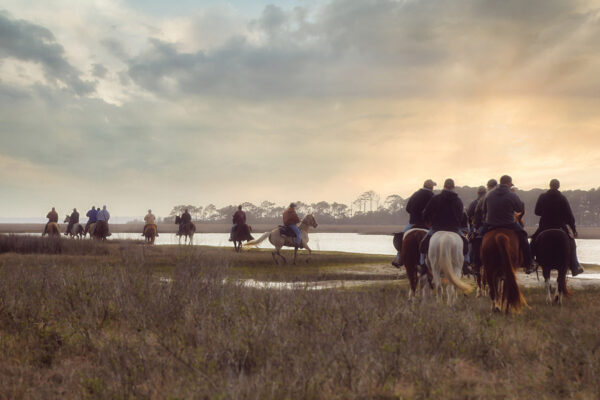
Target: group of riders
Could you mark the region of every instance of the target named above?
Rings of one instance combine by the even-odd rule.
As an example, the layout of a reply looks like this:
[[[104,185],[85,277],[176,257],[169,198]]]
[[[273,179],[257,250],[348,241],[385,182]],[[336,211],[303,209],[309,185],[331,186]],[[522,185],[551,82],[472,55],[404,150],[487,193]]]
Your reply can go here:
[[[448,231],[457,233],[463,238],[465,261],[462,274],[468,275],[480,270],[481,266],[480,250],[483,237],[487,232],[500,228],[510,229],[516,232],[519,239],[519,247],[522,253],[523,267],[528,274],[536,270],[533,259],[535,255],[536,239],[543,231],[550,229],[560,229],[569,235],[572,250],[570,262],[570,267],[573,277],[583,272],[576,255],[575,239],[578,235],[573,214],[567,199],[559,190],[560,183],[556,178],[550,181],[549,190],[538,197],[534,213],[540,217],[539,225],[529,244],[527,233],[521,224],[516,221],[515,216],[524,214],[524,204],[517,195],[510,176],[505,175],[500,178],[499,184],[495,179],[488,180],[487,187],[479,186],[477,193],[477,198],[471,202],[465,212],[463,203],[455,191],[455,185],[453,179],[446,179],[440,194],[434,194],[433,189],[437,184],[431,179],[426,180],[422,188],[417,191],[409,198],[406,209],[410,216],[409,222],[399,236],[398,244],[401,248],[403,234],[413,228],[429,229],[420,246],[420,266],[426,269],[425,260],[431,236],[437,231]],[[396,267],[403,265],[400,250],[392,263]],[[570,235],[568,227],[572,230]]]
[[[87,234],[91,226],[93,225],[93,229],[89,232],[91,236],[93,236],[98,225],[103,223],[107,225],[110,218],[110,215],[105,204],[102,209],[93,206],[86,214],[88,220],[84,229],[83,230],[83,235]],[[72,212],[67,218],[68,222],[67,228],[65,234],[66,237],[70,234],[76,234],[76,232],[72,232],[73,227],[79,224],[80,214],[75,207]],[[43,235],[47,234],[49,224],[54,223],[58,224],[59,215],[53,206],[51,210],[46,216],[48,220],[43,231]],[[111,235],[107,228],[107,237]]]

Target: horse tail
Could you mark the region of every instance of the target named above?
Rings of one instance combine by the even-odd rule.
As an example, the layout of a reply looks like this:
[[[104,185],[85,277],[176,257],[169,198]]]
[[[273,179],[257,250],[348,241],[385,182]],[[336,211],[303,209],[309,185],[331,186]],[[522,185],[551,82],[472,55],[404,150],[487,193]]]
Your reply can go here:
[[[255,240],[250,241],[243,245],[245,247],[256,246],[268,238],[271,232],[267,232],[262,235],[262,236]]]
[[[521,310],[522,306],[527,304],[519,289],[516,278],[514,265],[512,257],[509,251],[511,247],[509,237],[505,234],[496,234],[495,240],[500,258],[500,271],[504,278],[504,287],[502,295],[502,301],[507,303],[507,309],[511,307],[516,311]]]
[[[451,242],[447,239],[445,239],[444,242],[440,242],[440,256],[438,261],[444,274],[453,285],[466,294],[470,293],[473,289],[471,286],[465,283],[459,278],[455,275],[451,255]],[[462,250],[462,242],[461,244],[461,252]]]

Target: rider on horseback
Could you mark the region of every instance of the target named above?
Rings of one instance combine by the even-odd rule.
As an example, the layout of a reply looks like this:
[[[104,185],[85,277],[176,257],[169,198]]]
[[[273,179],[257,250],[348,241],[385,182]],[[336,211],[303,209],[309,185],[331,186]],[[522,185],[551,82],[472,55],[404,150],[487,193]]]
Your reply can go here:
[[[296,203],[291,203],[288,208],[284,211],[283,216],[283,224],[294,232],[296,236],[296,244],[300,247],[302,242],[300,230],[297,225],[300,221],[300,219],[295,210],[296,206]]]
[[[74,208],[72,214],[70,215],[68,225],[65,234],[65,236],[69,236],[68,235],[71,231],[71,230],[74,225],[79,223],[79,214],[76,209],[77,208]]]
[[[111,236],[111,234],[108,230],[108,222],[110,218],[110,215],[107,209],[106,205],[104,205],[102,209],[103,210],[98,211],[96,218],[97,218],[97,222],[94,229],[94,233],[97,230],[100,222],[105,223],[106,223],[106,227],[108,234],[107,232],[106,236]]]
[[[153,215],[151,209],[149,209],[147,214],[144,218],[145,225],[144,226],[143,231],[141,236],[145,236],[146,228],[151,225],[155,225],[154,226],[156,230],[156,236],[159,236],[157,226],[155,222],[156,217]]]
[[[406,206],[406,212],[410,214],[409,222],[399,236],[398,242],[400,249],[398,249],[397,257],[392,261],[392,265],[399,267],[404,264],[401,258],[401,246],[404,233],[415,227],[425,227],[425,222],[422,213],[428,203],[434,195],[433,188],[437,185],[432,179],[426,179],[422,188],[418,190],[410,197]]]
[[[233,225],[230,231],[230,234],[229,241],[233,241],[233,234],[235,229],[239,226],[246,224],[246,215],[244,211],[242,211],[242,205],[238,205],[238,209],[234,214],[232,220]]]
[[[559,191],[560,183],[557,179],[550,180],[550,188],[547,192],[540,195],[536,203],[535,210],[535,214],[541,217],[538,228],[531,238],[531,247],[532,255],[535,255],[535,243],[538,236],[542,231],[550,229],[560,229],[569,234],[567,226],[570,227],[574,237],[576,238],[578,235],[575,223],[575,219],[568,201],[564,195]],[[575,239],[568,235],[572,243],[571,266],[572,276],[575,276],[585,271],[581,266],[578,261],[576,252]]]
[[[177,234],[179,236],[183,235],[182,234],[182,230],[184,226],[192,221],[192,218],[188,210],[189,209],[185,209],[183,214],[182,214],[180,219],[179,230]]]
[[[59,217],[57,212],[56,212],[54,207],[52,207],[52,210],[47,214],[46,218],[48,218],[48,222],[46,224],[44,228],[43,234],[46,234],[47,232],[47,228],[50,223],[58,223],[58,219]]]
[[[447,178],[444,183],[444,187],[441,193],[433,196],[423,211],[423,220],[431,222],[431,228],[421,243],[420,249],[421,251],[421,265],[425,267],[425,257],[427,254],[431,237],[435,232],[443,231],[456,232],[464,241],[463,252],[465,255],[465,262],[463,266],[463,274],[471,273],[468,269],[468,247],[466,239],[462,234],[462,230],[464,223],[464,207],[462,202],[455,191],[455,185],[453,179]]]
[[[510,190],[513,185],[511,176],[505,175],[500,178],[500,185],[492,191],[489,192],[485,198],[483,208],[483,212],[485,216],[485,221],[480,229],[481,236],[483,236],[489,231],[498,228],[502,228],[514,230],[519,238],[519,247],[522,253],[525,272],[529,273],[533,272],[531,250],[527,238],[527,233],[520,224],[515,221],[515,213],[524,213],[524,204],[515,193]]]
[[[95,206],[91,206],[93,207],[85,214],[88,218],[84,231],[84,235],[88,231],[90,224],[95,223],[96,223],[97,219],[97,214],[99,210],[96,209]]]

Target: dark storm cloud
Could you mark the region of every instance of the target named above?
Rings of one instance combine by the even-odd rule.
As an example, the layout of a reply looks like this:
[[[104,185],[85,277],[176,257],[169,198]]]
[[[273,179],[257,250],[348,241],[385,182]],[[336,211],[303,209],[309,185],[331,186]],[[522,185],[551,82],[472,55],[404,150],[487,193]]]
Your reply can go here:
[[[101,64],[96,63],[92,65],[92,75],[98,78],[103,78],[107,75],[108,71],[108,70],[105,66]]]
[[[60,81],[79,95],[86,95],[92,93],[95,88],[93,83],[80,79],[80,72],[66,60],[64,48],[56,42],[54,35],[47,28],[22,20],[11,19],[7,14],[0,12],[0,59],[9,57],[13,57],[19,60],[37,63],[42,66],[47,80],[55,84]]]

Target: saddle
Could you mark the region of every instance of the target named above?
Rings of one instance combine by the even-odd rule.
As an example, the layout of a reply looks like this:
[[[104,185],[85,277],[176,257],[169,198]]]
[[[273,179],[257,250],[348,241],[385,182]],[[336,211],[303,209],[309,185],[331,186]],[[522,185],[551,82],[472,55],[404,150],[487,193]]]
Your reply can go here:
[[[282,225],[278,225],[280,235],[287,238],[286,241],[286,245],[293,247],[297,246],[296,245],[296,234],[292,229],[287,226]],[[298,248],[302,248],[302,246],[298,244]]]

